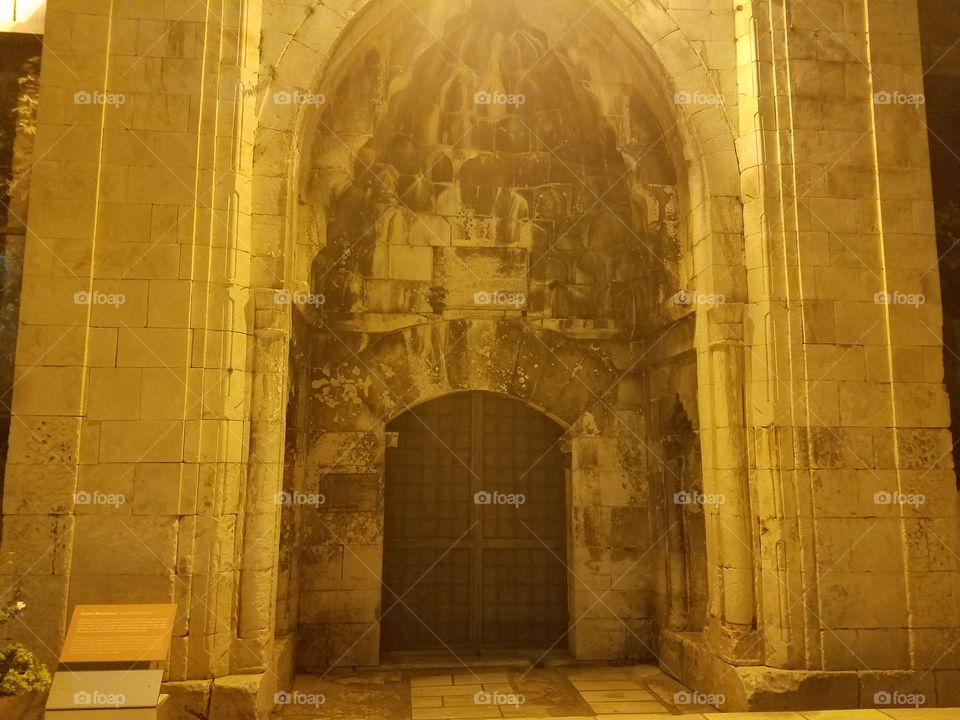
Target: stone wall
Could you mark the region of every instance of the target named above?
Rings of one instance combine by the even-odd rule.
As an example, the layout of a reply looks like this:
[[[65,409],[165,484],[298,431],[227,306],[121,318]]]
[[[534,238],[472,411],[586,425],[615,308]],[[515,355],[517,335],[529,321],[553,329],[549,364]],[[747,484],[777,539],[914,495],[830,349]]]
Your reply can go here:
[[[318,534],[318,522],[369,521],[356,543],[376,566],[384,422],[418,399],[467,388],[503,391],[564,419],[583,493],[571,508],[580,543],[571,563],[617,600],[618,611],[589,616],[571,646],[582,657],[643,657],[651,650],[696,690],[725,692],[730,708],[795,702],[858,705],[871,688],[908,691],[912,682],[943,703],[960,669],[955,476],[951,465],[927,139],[923,107],[878,99],[923,91],[916,3],[910,0],[773,0],[596,4],[587,17],[575,0],[518,1],[532,45],[576,27],[550,54],[557,71],[528,89],[542,104],[471,107],[463,88],[516,96],[520,80],[471,79],[454,93],[455,66],[446,70],[444,115],[431,106],[431,44],[399,31],[423,25],[450,41],[477,34],[467,3],[417,3],[390,11],[379,0],[310,4],[297,0],[137,3],[59,0],[48,9],[20,322],[13,424],[3,506],[8,580],[32,606],[19,633],[53,659],[76,602],[177,601],[180,609],[168,676],[180,707],[221,717],[255,716],[289,672],[294,643],[304,666],[324,665],[376,619],[375,585],[347,568],[346,545]],[[546,133],[539,111],[554,114],[578,151],[565,176],[577,193],[518,171],[508,182],[481,158],[504,147],[520,165],[565,144],[522,141],[515,120]],[[680,515],[651,489],[671,463],[697,467],[703,493],[725,499],[691,518],[686,553],[643,554]],[[321,486],[346,496],[343,517],[280,512],[278,491]],[[621,589],[606,568],[622,550],[646,561]],[[476,307],[479,292],[527,295],[527,305]],[[340,615],[344,607],[312,593],[357,593],[360,620]],[[482,121],[466,145],[452,135],[464,117]],[[590,192],[618,199],[612,210],[583,207]],[[391,142],[410,121],[421,148]],[[356,662],[376,661],[374,643],[359,646]],[[699,579],[684,586],[672,581],[688,567]],[[344,253],[344,239],[359,241],[364,253]],[[465,350],[447,355],[443,349],[462,336]],[[573,591],[573,618],[587,597]],[[898,502],[921,493],[924,505]]]
[[[271,501],[264,515],[256,501],[260,480],[247,472],[271,453],[249,434],[266,405],[258,396],[254,343],[259,339],[250,291],[250,184],[256,123],[253,97],[237,92],[238,84],[256,75],[261,8],[258,3],[117,3],[64,0],[50,5],[46,24],[18,347],[13,426],[4,493],[3,551],[12,559],[7,582],[32,608],[18,634],[51,661],[58,653],[70,607],[82,602],[176,602],[179,606],[167,678],[209,680],[232,673],[262,672],[272,660],[273,602],[257,603],[249,573],[261,571],[272,586],[276,507]],[[266,561],[249,548],[259,543]],[[278,445],[272,467],[281,463]]]
[[[941,358],[941,317],[937,277],[929,167],[923,108],[909,99],[923,92],[916,3],[826,2],[750,3],[738,17],[737,34],[741,52],[741,86],[757,92],[740,104],[745,237],[750,299],[744,318],[747,349],[747,420],[755,507],[760,526],[759,551],[763,658],[767,665],[821,671],[876,671],[915,668],[931,693],[934,681],[947,684],[947,669],[956,668],[957,607],[955,478],[950,464],[949,419]],[[792,165],[790,176],[768,172],[783,161]],[[856,680],[842,702],[857,703]],[[923,505],[903,504],[916,493],[927,497]],[[903,297],[923,295],[925,302],[905,303]]]

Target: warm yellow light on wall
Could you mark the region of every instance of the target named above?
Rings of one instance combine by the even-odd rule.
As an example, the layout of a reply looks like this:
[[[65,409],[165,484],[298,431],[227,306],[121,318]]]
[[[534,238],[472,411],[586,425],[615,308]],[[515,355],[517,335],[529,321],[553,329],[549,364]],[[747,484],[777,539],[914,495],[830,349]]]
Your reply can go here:
[[[46,0],[0,0],[0,32],[42,33],[46,6]]]

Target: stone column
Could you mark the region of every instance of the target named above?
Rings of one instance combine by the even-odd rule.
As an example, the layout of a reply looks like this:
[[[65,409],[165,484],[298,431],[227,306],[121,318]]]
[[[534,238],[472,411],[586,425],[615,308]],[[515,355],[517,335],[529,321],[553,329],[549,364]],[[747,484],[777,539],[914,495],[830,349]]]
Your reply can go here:
[[[756,530],[747,483],[748,455],[744,430],[742,381],[743,375],[743,338],[742,305],[734,302],[723,302],[698,313],[698,375],[700,390],[701,440],[705,495],[716,502],[707,502],[704,507],[708,538],[714,541],[708,544],[708,578],[709,596],[707,633],[712,649],[725,659],[737,663],[757,662],[759,647],[755,636],[756,616],[754,550]]]
[[[772,161],[781,152],[775,135],[777,106],[773,45],[781,39],[771,34],[772,11],[767,2],[748,3],[737,16],[737,28],[740,137],[738,141],[745,226],[744,244],[749,298],[745,319],[753,328],[747,340],[748,351],[746,371],[746,418],[755,454],[751,469],[757,489],[757,510],[761,520],[760,553],[763,616],[761,620],[765,664],[788,665],[787,651],[791,646],[790,630],[799,608],[789,602],[789,593],[797,593],[798,534],[794,521],[784,514],[784,497],[779,484],[789,481],[791,466],[780,467],[780,439],[793,440],[769,427],[777,415],[775,405],[779,396],[778,374],[791,367],[789,353],[792,346],[773,330],[799,332],[796,321],[789,316],[780,297],[785,274],[777,268],[786,266],[783,245],[771,238],[771,226],[783,233],[791,218],[785,213],[778,216],[780,176]],[[787,457],[791,457],[792,444],[787,444]]]
[[[251,431],[244,532],[240,579],[240,593],[243,600],[239,609],[238,636],[233,655],[232,672],[264,672],[271,664],[276,611],[279,523],[282,503],[278,501],[282,488],[284,441],[288,381],[289,307],[275,302],[280,295],[267,289],[256,294],[254,364],[253,386],[251,394]]]

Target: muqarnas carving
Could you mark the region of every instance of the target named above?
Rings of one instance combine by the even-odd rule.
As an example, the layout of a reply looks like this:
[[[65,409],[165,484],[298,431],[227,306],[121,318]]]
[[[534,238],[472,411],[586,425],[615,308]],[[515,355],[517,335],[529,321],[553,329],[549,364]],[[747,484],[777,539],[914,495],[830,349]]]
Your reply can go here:
[[[341,82],[318,127],[327,149],[349,135],[357,145],[348,175],[328,171],[319,179],[325,203],[325,244],[312,267],[315,287],[327,297],[327,312],[432,313],[438,305],[429,303],[433,287],[447,289],[446,309],[470,308],[476,290],[510,290],[524,294],[527,315],[616,328],[630,335],[640,334],[668,285],[679,252],[676,181],[662,132],[636,87],[593,82],[565,49],[521,16],[511,2],[479,3],[447,25],[444,37],[418,54],[409,66],[399,69],[376,49],[367,51],[358,67]]]

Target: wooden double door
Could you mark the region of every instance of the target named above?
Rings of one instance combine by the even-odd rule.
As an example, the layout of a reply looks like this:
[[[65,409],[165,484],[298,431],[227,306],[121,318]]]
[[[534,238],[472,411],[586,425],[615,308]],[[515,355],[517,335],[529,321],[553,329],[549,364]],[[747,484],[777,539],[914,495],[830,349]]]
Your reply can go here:
[[[567,646],[566,489],[567,455],[561,451],[562,428],[546,416],[517,401],[490,393],[472,392],[455,394],[418,406],[393,421],[386,430],[397,434],[396,447],[388,448],[386,457],[385,522],[381,646],[384,651],[543,649]]]

